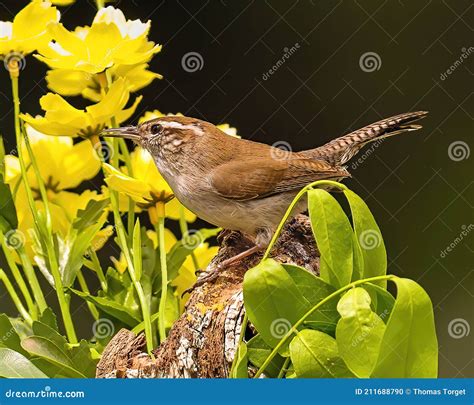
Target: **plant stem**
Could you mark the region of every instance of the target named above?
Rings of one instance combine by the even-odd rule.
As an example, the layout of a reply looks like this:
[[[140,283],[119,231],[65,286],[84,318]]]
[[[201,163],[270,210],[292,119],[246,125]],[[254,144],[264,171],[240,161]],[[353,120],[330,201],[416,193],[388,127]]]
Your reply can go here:
[[[55,288],[59,303],[63,321],[68,339],[70,343],[77,343],[77,339],[72,321],[68,303],[64,292],[60,273],[53,244],[52,237],[50,230],[50,222],[48,225],[48,212],[45,213],[47,217],[45,222],[46,230],[40,226],[43,222],[36,209],[32,192],[27,179],[26,168],[22,152],[21,143],[21,139],[20,120],[19,116],[20,110],[20,102],[18,88],[18,73],[11,72],[10,76],[12,85],[12,92],[14,107],[14,112],[15,130],[17,143],[18,155],[20,163],[22,178],[24,182],[30,208],[35,221],[36,228],[43,241],[46,248],[46,256],[50,266],[50,270],[54,280]],[[34,158],[32,154],[30,157],[34,167]],[[38,181],[41,189],[41,177]],[[35,170],[37,177],[39,172]],[[28,142],[25,136],[25,142]],[[44,206],[46,211],[47,205]]]
[[[102,290],[107,293],[108,288],[107,281],[96,252],[92,249],[90,249],[89,252],[90,258],[91,256],[91,261],[93,265],[92,268],[96,273],[98,278],[101,285]]]
[[[90,291],[88,287],[85,279],[83,274],[81,270],[78,270],[77,274],[77,278],[82,291],[87,294],[90,295]],[[91,313],[95,320],[99,319],[99,313],[97,309],[93,303],[87,301],[87,305]]]
[[[287,357],[284,362],[277,377],[278,379],[283,378],[284,378],[286,374],[288,365],[290,362],[290,357]]]
[[[281,339],[273,349],[270,354],[266,359],[253,378],[259,378],[274,357],[289,338],[292,334],[296,332],[298,327],[304,322],[306,318],[333,298],[338,296],[345,291],[362,284],[369,283],[375,281],[384,280],[388,280],[397,277],[393,275],[386,275],[384,276],[378,276],[355,281],[343,287],[332,293],[317,303],[300,318],[289,330]]]
[[[180,216],[179,219],[180,231],[182,235],[182,239],[183,238],[187,235],[189,231],[187,222],[185,218],[185,210],[184,206],[180,204],[179,208],[179,212]],[[191,256],[195,270],[199,270],[199,264],[196,257],[194,250],[192,253],[191,251]]]
[[[152,355],[153,345],[153,337],[150,316],[149,306],[142,287],[138,279],[137,280],[133,262],[127,242],[127,236],[120,215],[118,208],[118,198],[117,193],[112,191],[110,194],[111,202],[113,209],[114,218],[119,244],[126,258],[128,271],[138,296],[145,326],[145,334],[148,354]]]
[[[248,323],[248,316],[246,312],[245,311],[244,316],[241,325],[239,340],[236,346],[235,351],[234,357],[232,363],[231,369],[229,375],[233,376],[233,372],[237,362],[237,356],[239,348],[244,339]]]
[[[32,318],[36,320],[37,318],[37,308],[34,303],[32,297],[24,279],[18,267],[12,254],[12,252],[6,244],[4,236],[0,230],[0,238],[3,251],[8,264],[11,270],[13,276],[24,298]]]
[[[164,202],[158,202],[156,205],[156,210],[158,218],[157,229],[156,228],[158,239],[158,246],[160,254],[161,280],[161,293],[159,305],[159,313],[158,326],[160,341],[161,344],[166,338],[165,318],[168,287],[168,281],[167,262],[165,240],[165,206]]]
[[[287,220],[291,214],[295,206],[300,199],[305,195],[307,191],[315,187],[323,185],[328,185],[332,186],[346,190],[347,187],[337,182],[332,181],[328,180],[318,180],[304,187],[295,197],[289,206],[285,214],[279,224],[267,248],[261,261],[267,259],[282,230]]]
[[[31,325],[33,320],[27,310],[25,309],[12,284],[5,272],[0,268],[0,279],[4,284],[16,307],[22,317]]]
[[[98,10],[99,10],[105,6],[105,0],[96,0],[96,5]]]
[[[27,279],[31,289],[40,313],[42,313],[48,306],[47,304],[34,269],[23,245],[17,249],[17,251],[21,262]]]

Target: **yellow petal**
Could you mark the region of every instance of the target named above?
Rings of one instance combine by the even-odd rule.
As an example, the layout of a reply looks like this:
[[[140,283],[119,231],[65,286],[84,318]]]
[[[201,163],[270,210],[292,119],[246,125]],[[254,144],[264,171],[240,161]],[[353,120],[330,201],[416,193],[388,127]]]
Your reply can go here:
[[[178,200],[177,198],[174,198],[166,204],[165,210],[166,214],[166,217],[176,220],[180,220],[181,211],[181,207],[184,208],[184,216],[187,222],[191,223],[195,221],[197,217],[196,216],[196,215],[183,206],[182,205]]]
[[[62,95],[69,96],[80,95],[90,83],[91,75],[85,72],[69,69],[54,69],[47,72],[46,79],[49,88],[53,91]]]
[[[127,104],[129,97],[129,93],[124,79],[120,78],[111,85],[109,90],[102,100],[98,103],[86,108],[87,112],[92,116],[95,121],[105,122],[107,121]]]
[[[60,176],[61,180],[60,187],[61,189],[78,187],[77,186],[82,182],[93,178],[99,172],[101,164],[99,159],[90,141],[86,140],[78,143],[73,146],[67,155],[64,156],[62,163],[62,170]]]
[[[126,175],[108,164],[104,164],[103,167],[107,174],[105,180],[110,188],[116,191],[124,193],[133,199],[134,201],[143,203],[151,199],[150,186],[144,182]]]

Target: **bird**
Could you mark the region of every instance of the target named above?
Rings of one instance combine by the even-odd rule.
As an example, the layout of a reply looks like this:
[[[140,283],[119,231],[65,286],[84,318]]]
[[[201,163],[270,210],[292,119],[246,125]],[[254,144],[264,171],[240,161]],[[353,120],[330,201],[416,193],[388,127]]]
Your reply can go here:
[[[100,135],[130,139],[150,153],[159,171],[171,188],[175,196],[183,205],[202,219],[223,229],[239,231],[255,243],[252,247],[220,263],[220,269],[232,264],[267,247],[277,226],[297,193],[305,186],[317,180],[331,180],[338,181],[351,176],[346,165],[366,144],[395,135],[420,129],[421,125],[413,123],[427,116],[428,111],[416,111],[393,116],[376,122],[337,138],[319,147],[298,152],[288,151],[269,145],[228,135],[211,123],[195,118],[183,116],[166,116],[149,120],[138,125],[104,129]],[[292,215],[306,211],[306,202],[302,199],[294,208]],[[210,281],[218,276],[214,275],[199,284]]]

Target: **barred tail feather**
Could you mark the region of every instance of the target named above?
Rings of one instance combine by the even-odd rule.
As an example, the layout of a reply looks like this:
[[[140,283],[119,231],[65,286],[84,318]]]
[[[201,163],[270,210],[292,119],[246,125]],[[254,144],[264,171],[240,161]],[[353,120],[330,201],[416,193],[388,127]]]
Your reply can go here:
[[[337,138],[318,148],[299,153],[308,158],[312,158],[323,159],[332,165],[337,166],[343,165],[353,157],[362,147],[368,143],[405,132],[414,131],[420,129],[421,125],[411,123],[425,117],[429,113],[426,111],[418,111],[398,115],[388,118],[379,121],[355,131],[341,137]]]

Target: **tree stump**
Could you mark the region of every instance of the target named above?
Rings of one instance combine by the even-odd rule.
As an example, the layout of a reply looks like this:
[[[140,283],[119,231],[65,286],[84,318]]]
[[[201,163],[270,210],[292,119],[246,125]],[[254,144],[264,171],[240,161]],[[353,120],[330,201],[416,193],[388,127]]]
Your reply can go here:
[[[213,282],[202,285],[192,292],[183,313],[170,330],[167,339],[153,352],[155,359],[151,358],[145,351],[145,339],[143,333],[138,336],[123,328],[114,336],[105,349],[96,371],[96,378],[224,378],[228,377],[241,333],[241,327],[244,311],[242,284],[245,272],[257,264],[262,257],[262,253],[256,254],[229,268],[222,269],[218,278]],[[298,215],[287,223],[271,255],[276,261],[299,265],[317,274],[319,270],[319,257],[308,216]],[[214,270],[217,264],[249,247],[250,242],[239,232],[223,231],[218,239],[220,246],[218,253],[213,259],[201,277]],[[250,337],[257,332],[249,322],[245,337]]]

